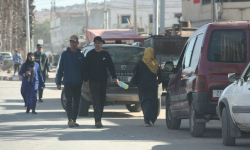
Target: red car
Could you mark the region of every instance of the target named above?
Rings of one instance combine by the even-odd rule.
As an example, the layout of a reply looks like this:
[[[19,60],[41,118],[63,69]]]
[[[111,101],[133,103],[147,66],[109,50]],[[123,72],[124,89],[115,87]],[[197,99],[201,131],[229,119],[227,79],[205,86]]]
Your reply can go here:
[[[250,34],[249,21],[238,21],[236,22],[217,22],[205,25],[192,34],[184,47],[179,59],[177,66],[173,70],[174,75],[172,77],[168,85],[166,99],[166,124],[169,129],[179,129],[181,123],[181,119],[189,119],[190,131],[192,136],[197,137],[204,136],[206,122],[210,120],[217,119],[216,110],[218,99],[224,88],[230,84],[227,77],[228,73],[236,73],[238,78],[250,60],[250,46],[249,48]]]

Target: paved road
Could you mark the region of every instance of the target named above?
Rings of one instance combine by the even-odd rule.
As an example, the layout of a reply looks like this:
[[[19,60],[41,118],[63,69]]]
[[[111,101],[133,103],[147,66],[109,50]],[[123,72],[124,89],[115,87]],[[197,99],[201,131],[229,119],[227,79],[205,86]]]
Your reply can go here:
[[[143,126],[143,113],[129,113],[124,106],[106,106],[103,119],[104,128],[98,129],[94,128],[93,110],[91,107],[89,117],[79,117],[77,121],[81,126],[78,128],[68,128],[66,114],[64,110],[62,109],[59,97],[61,91],[57,90],[54,83],[54,73],[52,73],[50,78],[46,84],[46,88],[44,92],[44,103],[37,103],[37,115],[31,114],[26,114],[22,98],[20,94],[21,81],[0,81],[0,136],[1,150],[59,150],[75,150],[79,149],[86,150],[168,150],[213,150],[217,149],[222,150],[244,150],[250,150],[250,135],[237,139],[235,147],[225,147],[222,145],[221,134],[221,125],[220,121],[212,121],[207,124],[207,128],[204,137],[200,138],[194,138],[189,135],[188,120],[183,120],[179,130],[168,130],[165,124],[165,109],[162,108],[161,113],[154,127],[147,128]]]

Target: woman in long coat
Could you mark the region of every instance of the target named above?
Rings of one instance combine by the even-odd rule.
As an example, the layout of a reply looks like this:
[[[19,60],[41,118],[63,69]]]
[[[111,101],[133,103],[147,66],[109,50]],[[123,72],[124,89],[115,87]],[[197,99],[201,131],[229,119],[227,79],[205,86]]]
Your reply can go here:
[[[151,123],[154,124],[157,118],[158,112],[158,86],[161,82],[161,74],[160,70],[159,65],[154,56],[154,49],[150,47],[145,50],[144,54],[143,59],[138,62],[134,68],[133,72],[137,71],[139,75],[137,76],[139,77],[138,82],[138,93],[141,106],[144,116],[144,122],[146,127],[148,127],[152,126]]]
[[[19,75],[23,77],[22,82],[21,90],[21,94],[23,98],[25,103],[25,107],[27,107],[26,113],[29,113],[30,109],[32,109],[32,114],[38,114],[35,112],[37,97],[37,92],[39,83],[45,87],[43,78],[42,73],[40,67],[38,63],[34,62],[34,54],[30,52],[30,53],[27,54],[27,59],[25,63],[23,64],[19,73]]]

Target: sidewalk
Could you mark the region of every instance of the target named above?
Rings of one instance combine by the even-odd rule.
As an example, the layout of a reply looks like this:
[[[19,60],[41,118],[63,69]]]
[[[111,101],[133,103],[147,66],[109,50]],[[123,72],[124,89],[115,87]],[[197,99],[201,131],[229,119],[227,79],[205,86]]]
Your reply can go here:
[[[13,75],[14,73],[13,68],[10,73],[7,73],[7,70],[5,71],[0,70],[0,80],[4,80],[15,81],[21,81],[22,79],[22,77],[18,75],[18,73],[17,71],[14,77]]]

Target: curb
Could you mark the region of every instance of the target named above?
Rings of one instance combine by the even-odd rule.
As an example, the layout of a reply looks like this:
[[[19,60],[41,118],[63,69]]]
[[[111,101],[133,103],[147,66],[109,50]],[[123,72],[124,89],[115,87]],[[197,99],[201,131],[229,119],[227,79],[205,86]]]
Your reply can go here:
[[[22,79],[22,77],[20,76],[9,77],[7,76],[0,76],[0,80],[4,80],[13,81],[21,81]]]

